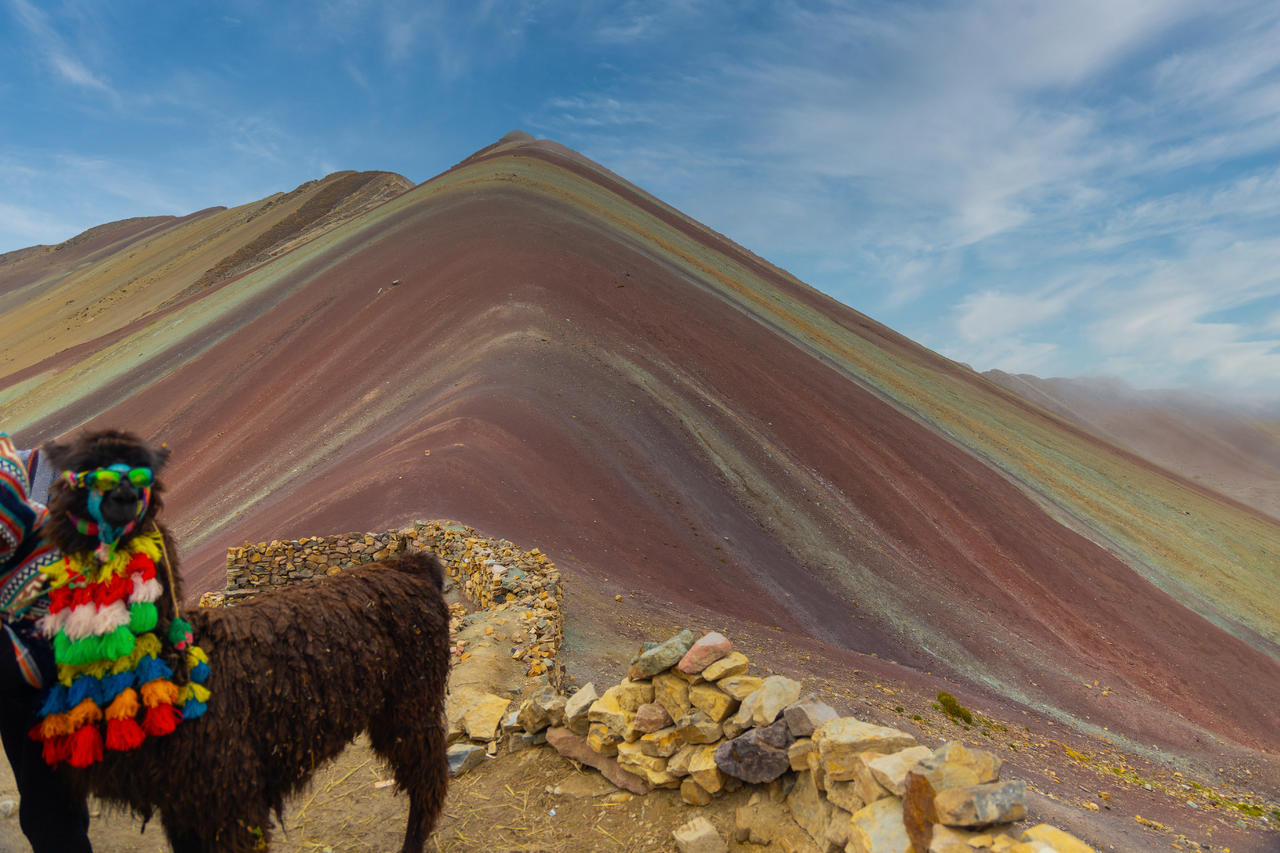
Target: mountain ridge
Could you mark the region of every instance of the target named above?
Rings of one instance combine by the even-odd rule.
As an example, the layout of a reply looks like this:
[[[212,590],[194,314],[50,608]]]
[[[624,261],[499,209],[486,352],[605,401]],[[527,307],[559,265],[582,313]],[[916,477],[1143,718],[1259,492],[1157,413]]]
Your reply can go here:
[[[139,301],[112,302],[107,331],[58,330],[66,315],[13,296],[15,309],[64,346],[33,354],[0,347],[0,403],[19,438],[31,444],[85,424],[128,425],[175,448],[168,500],[193,595],[218,585],[223,552],[239,542],[398,526],[419,517],[447,517],[539,544],[562,566],[584,643],[609,621],[613,595],[642,591],[653,614],[705,613],[828,645],[834,658],[873,652],[915,672],[944,672],[990,695],[1081,728],[1188,753],[1231,752],[1279,773],[1264,732],[1276,721],[1279,602],[1265,572],[1280,549],[1277,522],[1181,479],[836,302],[562,145],[512,137],[257,264],[196,290],[196,277],[267,229],[215,232],[233,211],[202,215],[178,238],[171,223],[146,245],[158,264]],[[123,258],[106,258],[50,282],[50,301],[113,290]]]

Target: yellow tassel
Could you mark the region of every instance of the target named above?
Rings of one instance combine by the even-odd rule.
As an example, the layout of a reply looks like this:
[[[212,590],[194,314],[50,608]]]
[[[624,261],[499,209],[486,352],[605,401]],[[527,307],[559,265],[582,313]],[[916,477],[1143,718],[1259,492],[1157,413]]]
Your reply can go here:
[[[179,691],[179,699],[180,703],[184,704],[191,699],[201,702],[207,702],[210,695],[209,689],[200,684],[192,682],[185,685]]]
[[[73,730],[79,729],[83,725],[101,720],[103,716],[102,711],[92,699],[84,699],[74,708],[68,714]]]
[[[189,648],[187,655],[187,663],[189,668],[193,668],[200,663],[207,663],[209,659],[202,649],[194,645]]]
[[[178,698],[179,689],[174,683],[165,679],[156,679],[142,686],[140,691],[143,703],[148,707],[155,707],[162,704],[175,704]]]
[[[100,679],[107,674],[112,666],[113,662],[109,660],[103,660],[84,666],[82,672],[88,676]]]
[[[104,660],[85,665],[58,664],[57,671],[57,678],[60,683],[67,687],[79,676],[86,675],[97,678],[101,678],[110,672],[116,662],[109,660]]]
[[[161,642],[155,634],[150,632],[137,637],[135,648],[136,660],[140,660],[142,656],[149,655],[155,657],[159,657],[162,651]]]
[[[136,638],[133,652],[117,661],[110,662],[112,675],[135,669],[139,661],[145,656],[159,657],[161,653],[161,643],[154,633],[146,633]]]
[[[40,728],[43,739],[48,740],[54,737],[72,734],[77,727],[72,723],[70,712],[46,716],[42,722]]]
[[[107,564],[99,565],[92,552],[86,554],[67,556],[60,562],[41,569],[42,573],[48,577],[52,588],[64,586],[73,577],[83,572],[93,581],[99,581],[126,574],[128,564],[135,553],[142,553],[158,563],[161,558],[161,533],[154,529],[134,535],[115,555]]]
[[[137,715],[139,708],[137,692],[131,688],[127,688],[117,695],[105,711],[107,720],[120,719],[131,719]]]

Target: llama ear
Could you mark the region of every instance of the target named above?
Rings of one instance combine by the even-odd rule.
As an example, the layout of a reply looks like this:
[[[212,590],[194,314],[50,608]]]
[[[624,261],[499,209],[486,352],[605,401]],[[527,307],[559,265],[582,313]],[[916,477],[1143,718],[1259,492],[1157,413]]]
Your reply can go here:
[[[44,444],[41,449],[46,458],[48,463],[56,470],[66,469],[72,449],[70,444],[51,441]]]
[[[152,455],[153,461],[151,467],[154,472],[159,472],[166,464],[171,454],[170,448],[166,445],[162,444],[161,446],[152,450]]]

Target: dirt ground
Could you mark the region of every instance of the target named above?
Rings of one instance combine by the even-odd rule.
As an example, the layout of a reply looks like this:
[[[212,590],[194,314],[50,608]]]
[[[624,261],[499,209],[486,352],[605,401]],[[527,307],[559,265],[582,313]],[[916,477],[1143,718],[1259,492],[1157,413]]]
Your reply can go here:
[[[834,672],[805,664],[810,656],[789,643],[742,628],[733,639],[761,674],[780,672],[795,676],[841,712],[911,732],[922,744],[937,745],[953,738],[994,752],[1007,762],[1003,776],[1029,782],[1027,826],[1046,821],[1072,832],[1102,851],[1211,851],[1215,853],[1276,853],[1280,839],[1273,824],[1274,795],[1254,791],[1248,767],[1182,773],[1120,752],[1116,746],[1030,716],[1011,719],[975,704],[976,725],[968,726],[947,716],[935,705],[936,684],[904,684],[885,678],[885,662],[867,657],[863,668]],[[684,804],[677,791],[657,791],[647,797],[631,796],[544,746],[495,756],[453,781],[428,851],[651,851],[674,851],[672,831],[697,815],[706,816],[730,841],[735,811],[753,795],[769,796],[768,788],[746,787],[699,808]],[[287,803],[283,826],[275,831],[271,850],[287,853],[381,853],[400,849],[408,807],[379,760],[361,738],[317,772],[310,787]],[[584,627],[569,620],[563,662],[577,685],[589,680],[604,686],[621,678],[634,637],[614,635],[582,643]],[[463,630],[476,641],[467,660],[456,664],[450,680],[455,688],[467,684],[493,692],[514,692],[526,686],[521,668],[512,666],[504,648],[485,645],[487,620]],[[94,802],[91,836],[97,853],[168,853],[161,829]],[[9,803],[17,794],[7,763],[0,765],[0,853],[30,853]],[[637,617],[635,635],[659,637],[667,628]],[[729,841],[731,851],[782,850],[779,844],[766,848]],[[1246,801],[1263,804],[1262,816],[1242,812],[1235,804]]]

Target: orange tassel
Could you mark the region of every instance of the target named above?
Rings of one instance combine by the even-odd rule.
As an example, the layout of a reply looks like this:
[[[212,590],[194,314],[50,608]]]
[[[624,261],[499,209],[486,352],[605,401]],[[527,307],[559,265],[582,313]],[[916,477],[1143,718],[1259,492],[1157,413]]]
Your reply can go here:
[[[140,707],[137,692],[132,688],[127,688],[118,694],[108,707],[106,711],[106,718],[111,721],[135,718]]]
[[[124,751],[135,749],[143,743],[146,737],[145,733],[140,725],[132,718],[119,718],[115,719],[109,719],[106,725],[106,747],[111,750]]]
[[[171,705],[177,702],[179,690],[176,684],[165,679],[155,679],[141,687],[142,702],[149,708],[155,708],[161,705]]]
[[[91,699],[84,699],[69,712],[69,716],[73,729],[77,730],[89,723],[97,722],[102,719],[102,712],[98,705]]]
[[[175,729],[180,719],[178,712],[171,704],[161,704],[148,708],[144,720],[143,726],[146,734],[153,737],[169,734]]]
[[[77,727],[72,723],[70,712],[47,716],[38,727],[41,735],[41,739],[47,742],[58,737],[71,735]]]
[[[103,746],[101,734],[95,725],[86,725],[77,730],[70,738],[71,744],[71,751],[68,761],[73,767],[84,768],[102,760],[103,754]]]

